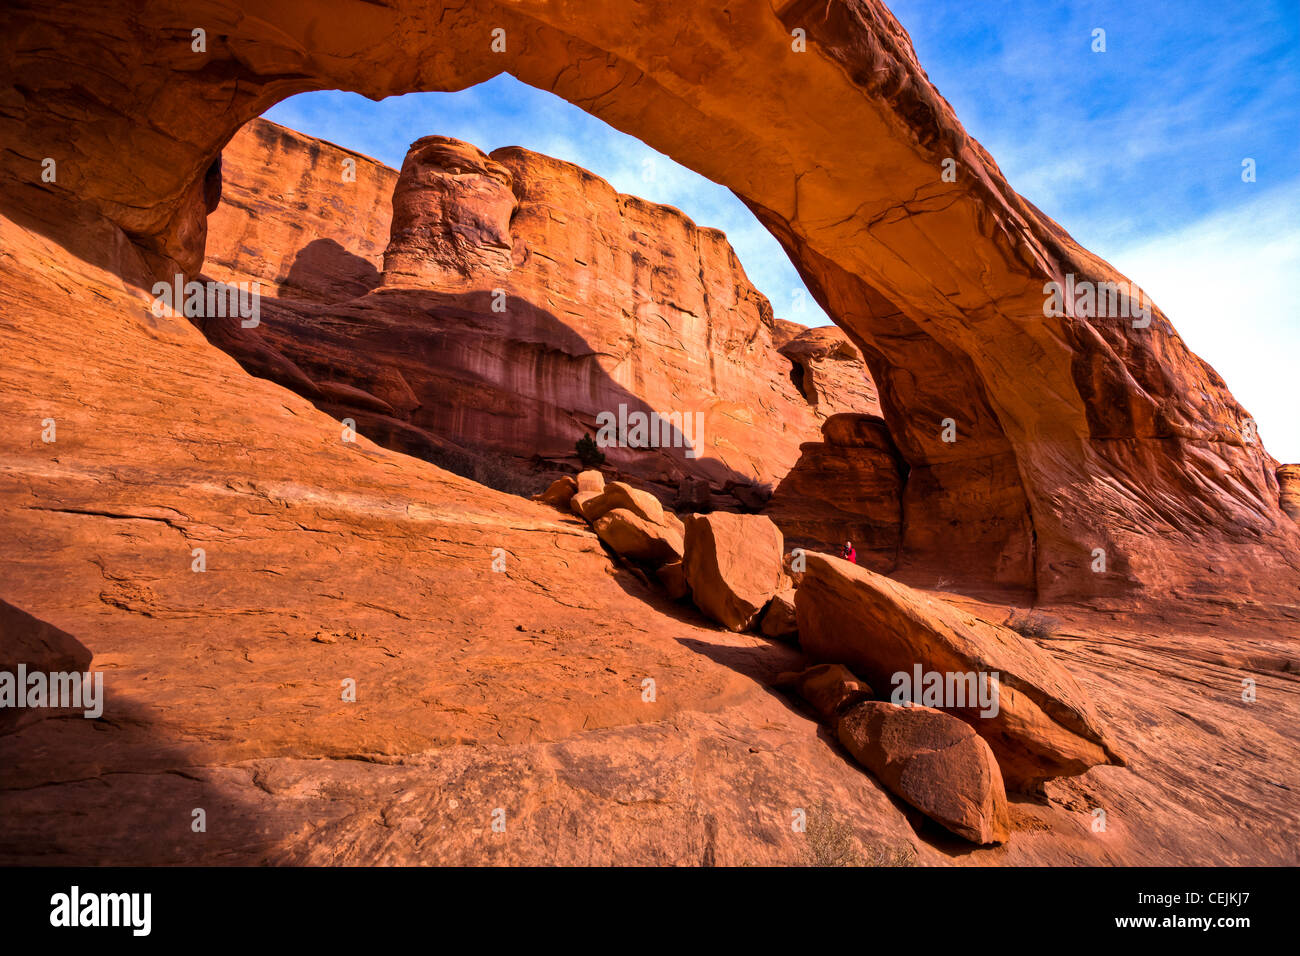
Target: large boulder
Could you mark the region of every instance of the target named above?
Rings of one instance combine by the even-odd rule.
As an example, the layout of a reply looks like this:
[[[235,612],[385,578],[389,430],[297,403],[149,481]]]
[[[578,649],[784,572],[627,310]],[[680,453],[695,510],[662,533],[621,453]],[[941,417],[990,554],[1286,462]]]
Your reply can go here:
[[[562,476],[554,481],[544,492],[534,496],[534,500],[551,505],[564,510],[568,510],[572,499],[578,490],[577,481],[571,476]]]
[[[674,529],[661,524],[656,524],[629,510],[618,508],[603,514],[593,522],[594,530],[601,539],[621,556],[654,565],[682,559],[683,541]]]
[[[607,484],[599,495],[584,502],[583,513],[588,520],[594,522],[603,515],[615,509],[624,509],[655,525],[665,525],[665,513],[659,500],[652,494],[635,488],[623,482],[614,481]]]
[[[686,522],[684,566],[687,580],[698,608],[730,630],[740,632],[749,628],[769,601],[782,587],[783,538],[780,532],[770,519],[764,516],[716,512],[708,515],[691,515]]]
[[[801,646],[814,659],[845,664],[864,677],[884,696],[903,685],[894,676],[938,672],[946,684],[961,675],[974,673],[981,684],[996,673],[998,691],[996,708],[987,708],[973,699],[947,701],[941,708],[967,721],[991,745],[1009,787],[1030,790],[1041,780],[1080,773],[1097,764],[1122,764],[1085,694],[1068,672],[1045,652],[1010,629],[958,610],[949,604],[841,559],[810,553],[806,557],[806,570],[795,598]]]
[[[990,747],[968,724],[944,712],[927,707],[903,706],[881,701],[864,701],[851,706],[838,721],[837,734],[841,744],[889,790],[957,835],[979,845],[1006,842],[1010,832],[1007,803],[1002,776]]]
[[[593,469],[583,471],[579,473],[576,480],[579,493],[588,492],[598,493],[603,492],[605,485],[605,480],[602,472]]]

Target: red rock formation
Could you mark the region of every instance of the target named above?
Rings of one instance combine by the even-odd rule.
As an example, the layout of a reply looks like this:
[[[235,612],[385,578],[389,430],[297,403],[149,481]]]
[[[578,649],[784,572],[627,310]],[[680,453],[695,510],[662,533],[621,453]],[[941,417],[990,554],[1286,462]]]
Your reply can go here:
[[[846,749],[896,794],[955,833],[976,844],[1004,843],[1011,831],[1003,780],[988,744],[965,723],[941,711],[923,707],[902,707],[882,701],[865,701],[854,706],[837,721],[837,737]]]
[[[1056,661],[1010,629],[956,610],[947,604],[844,560],[808,553],[806,570],[795,596],[801,646],[815,659],[848,665],[883,696],[899,692],[901,676],[910,680],[915,671],[938,674],[944,682],[952,675],[970,675],[979,686],[979,701],[974,700],[975,684],[963,689],[961,700],[940,702],[934,705],[967,721],[991,746],[1009,786],[1026,790],[1049,778],[1079,774],[1098,764],[1123,764],[1084,691]],[[903,698],[930,706],[930,700],[920,698],[921,686]]]
[[[684,571],[695,604],[707,615],[731,631],[743,631],[751,627],[770,600],[782,587],[782,535],[774,524],[764,516],[717,513],[709,515],[690,515],[686,520]]]
[[[58,243],[25,227],[0,214],[0,419],[0,585],[4,598],[79,639],[106,674],[106,720],[43,720],[0,739],[0,862],[33,864],[809,863],[809,841],[789,828],[789,807],[807,807],[809,828],[840,828],[858,859],[897,858],[924,864],[1297,864],[1294,739],[1300,696],[1292,672],[1300,623],[1251,604],[1228,604],[1207,624],[1063,609],[1064,635],[1050,649],[1078,680],[1132,756],[1131,765],[1048,783],[1049,803],[1013,803],[1012,838],[1002,848],[955,854],[918,834],[884,787],[827,745],[823,730],[765,686],[806,662],[783,643],[702,625],[612,564],[584,521],[487,489],[368,442],[342,443],[339,423],[290,391],[249,376],[184,322],[151,316],[146,299],[121,282],[144,264],[120,232],[75,215]],[[508,836],[483,839],[494,807],[507,810]],[[221,820],[202,837],[190,831],[194,806]],[[357,679],[357,703],[340,701],[342,677]],[[1242,703],[1243,680],[1259,685],[1260,705]],[[1000,621],[1007,609],[969,605],[970,613]],[[1108,832],[1092,833],[1093,809],[1106,809]],[[42,442],[43,419],[57,420],[57,442]],[[192,571],[198,547],[206,549],[207,572]],[[96,251],[114,264],[111,272],[89,263]],[[644,699],[647,676],[659,690],[653,704]]]
[[[788,545],[838,553],[846,541],[853,542],[859,563],[883,573],[896,569],[903,532],[902,500],[906,477],[903,464],[883,420],[873,416],[840,413],[823,422],[823,441],[802,444],[800,459],[780,483],[764,511],[781,528]]]
[[[785,812],[793,803],[844,827],[857,852],[905,852],[920,863],[1297,864],[1295,524],[1281,514],[1274,464],[1257,444],[1239,443],[1240,407],[1157,313],[1146,331],[1084,319],[1042,320],[1041,289],[1048,276],[1114,274],[1012,191],[923,76],[903,32],[878,2],[786,4],[593,4],[582,12],[539,0],[445,8],[401,0],[386,6],[345,0],[320,13],[265,0],[251,17],[240,4],[78,3],[9,4],[0,15],[4,104],[0,114],[0,419],[0,574],[5,598],[78,638],[109,671],[109,721],[45,720],[0,739],[0,859],[7,863],[790,863],[807,858]],[[158,274],[200,268],[212,163],[233,131],[274,102],[306,88],[352,88],[376,97],[412,89],[460,88],[504,70],[566,97],[735,190],[762,211],[870,363],[894,437],[913,470],[940,471],[942,494],[979,503],[973,463],[984,453],[1012,460],[998,487],[1036,535],[1033,578],[1045,592],[1136,595],[1125,616],[1065,608],[1067,633],[1053,647],[1134,759],[1047,785],[1048,804],[1017,803],[1006,846],[954,856],[918,836],[880,785],[830,751],[815,726],[761,686],[802,662],[778,642],[697,625],[614,567],[592,533],[550,508],[495,493],[367,441],[340,442],[339,423],[291,392],[246,374],[185,323],[150,315],[147,288]],[[960,409],[961,452],[940,446],[936,419]],[[1089,546],[1100,539],[1119,575],[1088,578]],[[198,839],[190,829],[191,807],[215,808],[223,823]],[[506,839],[482,839],[495,807],[510,814]],[[954,508],[947,543],[979,540]],[[509,54],[489,51],[491,23],[508,31]],[[209,23],[206,54],[189,46],[194,21]],[[809,31],[808,53],[789,51],[793,22]],[[943,155],[959,159],[958,183],[938,180]],[[40,180],[40,156],[58,159],[57,181]],[[355,704],[338,696],[344,676],[359,682]],[[1266,707],[1242,700],[1243,681],[1259,688]],[[1107,810],[1107,833],[1089,830],[1094,808]],[[58,421],[58,442],[41,440],[44,419]],[[208,572],[191,571],[197,547],[207,549]],[[643,696],[647,676],[662,690],[652,705]]]
[[[474,1],[451,12],[406,0],[382,8],[355,0],[318,16],[269,0],[250,18],[236,4],[202,0],[179,21],[167,5],[150,0],[128,14],[114,4],[62,2],[28,7],[5,24],[8,85],[28,91],[0,115],[0,141],[27,144],[0,157],[10,207],[30,212],[64,202],[105,216],[145,249],[156,268],[166,257],[193,271],[202,262],[204,177],[227,139],[272,102],[308,88],[345,88],[376,98],[417,89],[459,89],[504,71],[576,103],[738,193],[786,246],[819,302],[863,351],[896,442],[926,496],[906,499],[903,565],[934,566],[952,544],[970,581],[1019,578],[1047,596],[1109,596],[1128,605],[1150,590],[1207,598],[1228,586],[1250,599],[1288,602],[1299,577],[1300,532],[1280,511],[1274,461],[1243,430],[1247,415],[1214,372],[1189,352],[1158,307],[1142,329],[1126,319],[1044,316],[1046,283],[1126,281],[1013,190],[927,79],[906,34],[879,0],[745,2],[721,18],[712,7],[668,1],[591,6],[580,19],[548,0]],[[69,91],[96,88],[125,61],[132,75],[104,99],[78,102],[79,123],[64,122]],[[213,40],[200,55],[179,38],[201,19]],[[42,183],[33,155],[58,158],[63,172],[54,183]],[[1090,571],[1097,547],[1111,556],[1105,576]],[[493,51],[488,23],[510,38],[505,52]],[[945,418],[957,425],[957,443],[940,439]],[[959,174],[952,183],[939,175],[950,158]],[[51,37],[75,55],[50,57]],[[806,31],[806,51],[790,41],[794,29]],[[781,122],[753,109],[768,103]],[[990,498],[972,515],[968,503]]]
[[[861,413],[879,417],[881,413],[878,396],[869,372],[858,351],[839,328],[832,326],[805,329],[797,324],[778,319],[779,335],[774,339],[780,352],[792,362],[792,381],[813,407],[821,420],[840,413]]]
[[[517,457],[572,458],[578,437],[598,434],[600,413],[674,414],[665,449],[604,448],[610,466],[645,480],[674,484],[684,476],[700,477],[721,491],[728,481],[774,483],[793,465],[799,444],[815,435],[819,412],[790,381],[791,362],[773,349],[771,306],[749,283],[722,232],[698,228],[677,210],[616,193],[606,182],[571,164],[516,148],[499,150],[490,158],[469,144],[432,135],[413,144],[395,187],[391,232],[376,293],[327,308],[284,301],[267,305],[265,327],[257,334],[213,334],[222,347],[263,371],[270,363],[260,350],[269,348],[314,384],[300,390],[337,417],[352,416],[368,436],[411,452],[441,443]],[[380,208],[373,189],[327,181],[352,154],[257,120],[224,164],[224,176],[244,191],[270,192],[255,147],[269,141],[303,172],[295,200],[326,211],[357,197]],[[223,279],[243,277],[264,266],[263,258],[248,258],[258,223],[241,217],[256,205],[245,202],[212,225],[210,274]],[[326,241],[369,267],[373,247],[357,242],[351,224],[312,219]],[[835,403],[865,401],[866,387],[838,389]],[[844,366],[843,376],[862,372],[860,362],[822,362]],[[382,186],[386,177],[369,169],[365,181]],[[700,444],[696,458],[686,455],[685,440]]]
[[[396,172],[382,163],[260,119],[244,126],[223,149],[220,202],[208,217],[204,273],[223,282],[261,282],[263,295],[335,303],[360,296],[378,284],[392,216],[392,194],[398,179]]]
[[[1277,471],[1280,494],[1280,504],[1283,510],[1295,520],[1300,523],[1300,464],[1290,464],[1280,466]]]

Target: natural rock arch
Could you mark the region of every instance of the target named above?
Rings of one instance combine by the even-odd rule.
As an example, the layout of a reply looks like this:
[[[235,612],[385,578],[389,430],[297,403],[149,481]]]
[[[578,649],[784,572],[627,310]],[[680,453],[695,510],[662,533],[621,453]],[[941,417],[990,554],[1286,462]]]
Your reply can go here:
[[[1226,588],[1292,602],[1297,580],[1297,527],[1279,508],[1276,464],[1252,436],[1249,418],[1214,371],[1190,353],[1157,308],[1147,329],[1135,329],[1127,319],[1043,318],[1047,282],[1124,280],[1013,190],[928,81],[902,28],[877,0],[740,0],[720,6],[669,0],[578,5],[550,0],[471,0],[453,8],[399,0],[387,6],[347,0],[304,6],[283,0],[247,4],[146,0],[124,13],[117,4],[56,2],[9,7],[1,33],[7,77],[0,166],[9,208],[39,219],[54,207],[104,215],[152,257],[159,271],[198,269],[204,251],[204,174],[236,129],[280,99],[312,89],[343,88],[376,98],[417,90],[459,90],[504,72],[562,97],[736,192],[781,240],[821,304],[864,350],[910,476],[905,496],[904,569],[950,568],[977,581],[1036,585],[1042,597],[1122,594],[1169,584],[1213,594]],[[57,182],[40,181],[42,156],[58,161]],[[947,159],[956,160],[956,182],[940,177]],[[955,424],[957,442],[942,441],[944,419]]]

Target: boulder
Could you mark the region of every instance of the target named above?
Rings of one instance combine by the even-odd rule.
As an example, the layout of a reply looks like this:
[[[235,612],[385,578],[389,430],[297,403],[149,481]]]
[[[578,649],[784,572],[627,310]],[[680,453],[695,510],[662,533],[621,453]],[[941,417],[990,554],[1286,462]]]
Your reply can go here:
[[[591,520],[586,513],[586,507],[587,503],[599,497],[602,492],[578,490],[571,498],[569,502],[570,510],[575,514],[589,521]]]
[[[980,845],[1006,842],[1010,832],[1008,809],[1002,776],[990,746],[967,723],[941,711],[926,707],[898,705],[880,701],[866,701],[851,705],[838,721],[837,736],[844,748],[893,793],[958,836]]]
[[[628,509],[617,508],[602,515],[592,523],[598,536],[617,553],[624,557],[651,564],[658,564],[683,558],[683,542],[673,529],[652,522]]]
[[[534,496],[534,500],[555,506],[564,510],[569,510],[571,500],[578,491],[578,484],[572,476],[563,476],[554,481],[544,492]]]
[[[780,591],[771,599],[762,618],[761,631],[764,635],[775,638],[792,639],[796,636],[798,630],[795,606],[795,590],[791,588]]]
[[[579,473],[576,480],[578,492],[590,492],[599,493],[603,491],[605,487],[605,481],[603,473],[597,470],[587,470]]]
[[[584,502],[583,513],[588,520],[593,522],[608,512],[617,509],[629,510],[644,520],[656,525],[665,525],[665,513],[659,500],[652,494],[637,489],[623,482],[614,481],[607,484],[599,495]]]
[[[730,630],[738,632],[748,629],[782,584],[782,535],[770,519],[763,516],[717,512],[707,515],[691,515],[686,522],[684,570],[696,604],[705,613]]]
[[[811,553],[806,556],[806,572],[796,593],[796,611],[801,647],[814,659],[847,664],[885,695],[900,684],[894,680],[896,674],[914,675],[916,667],[945,676],[974,673],[980,681],[995,673],[999,685],[996,712],[991,715],[974,700],[951,700],[941,708],[967,721],[991,745],[1009,787],[1030,790],[1041,780],[1080,773],[1097,764],[1123,764],[1081,687],[1049,654],[1008,628],[982,619],[942,601],[839,558]]]
[[[872,698],[873,692],[870,686],[856,677],[848,668],[838,664],[820,664],[799,672],[787,672],[778,676],[775,686],[788,689],[802,698],[833,728],[841,715],[854,705]]]
[[[657,569],[656,576],[670,599],[679,600],[690,596],[690,587],[686,580],[683,561],[675,560],[666,563]]]

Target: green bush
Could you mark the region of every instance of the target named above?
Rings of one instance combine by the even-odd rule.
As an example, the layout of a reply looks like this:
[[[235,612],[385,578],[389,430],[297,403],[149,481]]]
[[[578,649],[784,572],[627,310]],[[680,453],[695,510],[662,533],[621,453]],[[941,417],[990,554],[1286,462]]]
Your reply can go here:
[[[584,468],[594,468],[604,463],[607,458],[590,435],[585,435],[576,442],[576,449],[579,460]]]

